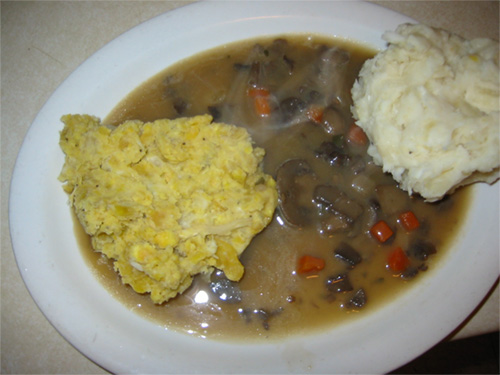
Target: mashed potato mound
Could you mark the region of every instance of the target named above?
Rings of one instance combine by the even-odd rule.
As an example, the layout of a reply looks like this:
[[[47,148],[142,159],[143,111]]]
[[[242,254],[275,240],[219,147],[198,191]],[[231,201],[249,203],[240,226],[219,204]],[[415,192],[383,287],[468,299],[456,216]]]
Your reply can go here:
[[[65,115],[62,119],[65,125],[60,137],[60,145],[66,156],[65,164],[59,177],[81,224],[90,236],[94,249],[111,258],[124,283],[130,284],[137,293],[149,292],[154,303],[162,303],[182,292],[191,284],[193,276],[200,273],[210,274],[214,267],[223,270],[229,279],[236,281],[242,277],[244,270],[238,258],[254,236],[270,222],[277,203],[277,194],[274,180],[262,171],[263,149],[253,146],[250,136],[244,128],[213,122],[210,115],[151,122],[128,121],[116,127],[103,126],[98,118],[86,115]]]
[[[423,25],[402,24],[393,32],[387,32],[382,36],[389,44],[388,48],[365,63],[352,89],[353,104],[352,111],[358,125],[363,128],[370,140],[368,152],[386,172],[390,172],[404,190],[420,193],[427,201],[436,201],[459,186],[476,181],[494,182],[498,177],[500,161],[499,146],[499,42],[488,39],[467,40],[448,32]]]

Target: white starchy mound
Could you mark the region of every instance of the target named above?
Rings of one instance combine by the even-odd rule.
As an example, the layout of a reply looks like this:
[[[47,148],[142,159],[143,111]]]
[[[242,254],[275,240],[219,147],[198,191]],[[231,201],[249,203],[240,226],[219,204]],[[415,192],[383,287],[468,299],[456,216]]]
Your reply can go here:
[[[418,193],[428,201],[437,201],[460,186],[477,181],[494,182],[498,177],[500,161],[499,146],[499,42],[484,38],[467,40],[443,30],[422,25],[402,24],[393,32],[384,33],[383,38],[389,43],[388,48],[364,64],[352,89],[353,106],[352,111],[358,125],[364,129],[370,141],[368,152],[377,164],[382,165],[385,172],[390,172],[404,190]]]

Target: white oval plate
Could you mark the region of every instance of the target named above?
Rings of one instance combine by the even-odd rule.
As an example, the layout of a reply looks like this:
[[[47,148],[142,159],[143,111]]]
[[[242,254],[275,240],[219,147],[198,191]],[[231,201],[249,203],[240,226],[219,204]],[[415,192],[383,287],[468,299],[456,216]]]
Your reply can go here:
[[[298,337],[279,343],[244,344],[215,342],[172,332],[133,313],[112,297],[93,275],[82,258],[74,235],[67,198],[57,179],[64,160],[58,144],[61,115],[68,113],[86,113],[104,117],[129,92],[145,80],[174,62],[200,51],[229,42],[265,34],[279,34],[289,32],[308,32],[345,37],[380,48],[384,47],[381,32],[413,20],[369,3],[328,1],[246,2],[205,2],[193,4],[159,16],[138,26],[111,42],[80,66],[54,93],[35,119],[20,150],[12,181],[10,203],[10,222],[13,245],[20,272],[32,296],[46,317],[66,339],[85,355],[109,371],[117,373],[183,373],[187,372],[222,373],[384,373],[400,366],[424,352],[447,335],[471,313],[498,277],[498,184],[493,187],[483,185],[475,187],[474,207],[455,246],[437,270],[426,275],[415,288],[385,307],[352,322],[313,337]]]

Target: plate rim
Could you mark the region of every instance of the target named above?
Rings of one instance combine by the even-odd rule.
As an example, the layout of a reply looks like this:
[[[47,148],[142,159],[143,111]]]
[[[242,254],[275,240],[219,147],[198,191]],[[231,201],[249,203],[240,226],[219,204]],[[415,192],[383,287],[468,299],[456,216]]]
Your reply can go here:
[[[68,341],[83,354],[95,362],[107,369],[114,372],[142,372],[146,368],[150,372],[156,368],[145,367],[128,363],[124,366],[123,360],[124,348],[119,347],[115,349],[113,358],[109,358],[96,349],[106,345],[116,345],[116,339],[125,341],[127,337],[119,336],[113,339],[97,337],[93,338],[86,337],[85,341],[70,328],[60,322],[62,312],[43,299],[32,275],[32,264],[25,259],[26,253],[22,253],[20,249],[24,246],[23,229],[19,221],[22,216],[22,210],[27,208],[19,203],[22,198],[18,192],[26,191],[20,188],[20,184],[26,182],[25,177],[22,172],[29,170],[31,156],[29,153],[31,145],[38,140],[44,124],[52,118],[49,109],[54,101],[61,100],[58,96],[79,78],[85,71],[103,60],[103,55],[107,54],[110,49],[120,49],[123,43],[127,43],[137,35],[140,31],[154,26],[166,20],[172,23],[172,19],[185,17],[195,12],[202,14],[222,1],[207,1],[198,3],[192,3],[159,15],[133,28],[107,44],[79,66],[54,92],[39,112],[24,139],[13,171],[9,201],[9,218],[12,243],[17,263],[24,281],[30,293],[42,312],[49,321],[62,335]],[[361,9],[367,9],[372,11],[370,19],[377,21],[377,15],[391,16],[400,21],[404,20],[413,21],[407,17],[372,3],[356,2],[352,3],[338,2],[335,6],[341,5]],[[300,355],[294,358],[300,350],[304,349],[303,340],[295,340],[292,346],[283,344],[281,348],[283,353],[288,353],[284,360],[305,370],[302,366],[319,359]],[[108,309],[120,309],[120,319],[126,319],[131,318],[134,323],[138,323],[136,330],[144,330],[153,334],[157,334],[157,327],[152,327],[150,323],[141,322],[132,316],[130,311],[123,311],[123,307],[119,302],[115,301],[107,305]],[[413,348],[412,358],[406,357],[401,359],[399,363],[395,363],[389,368],[380,363],[371,364],[363,369],[384,372],[395,368],[420,354],[427,349],[427,344],[425,348]],[[54,175],[60,168],[61,154],[51,157],[52,165],[48,164],[35,175],[39,177],[44,174]],[[194,346],[201,349],[207,346],[199,341],[186,343],[185,335],[170,333],[183,342],[181,346],[188,348]],[[64,196],[59,183],[55,180],[41,191],[45,193],[53,189],[60,189],[58,196]],[[285,370],[294,371],[280,363],[280,367],[270,367],[270,372],[279,372]],[[97,293],[94,300],[101,302],[110,296],[106,293]],[[79,282],[89,282],[89,276],[84,274],[76,274]],[[227,348],[227,343],[210,342],[218,349]],[[350,329],[359,330],[361,327],[353,328],[351,324],[340,327],[339,331]],[[483,283],[482,288],[487,284],[487,291],[495,281],[498,276],[488,285],[488,277]],[[44,139],[44,147],[48,148],[52,144],[51,140]],[[483,297],[482,294],[469,312],[473,310]],[[63,243],[68,237],[63,235],[57,243]],[[441,332],[434,335],[443,337],[450,332]],[[102,329],[105,334],[109,327],[100,326],[95,328]],[[259,8],[258,2],[245,3]],[[324,2],[316,2],[318,7],[325,7]],[[269,9],[267,4],[256,13]],[[90,306],[89,311],[95,312],[96,306]],[[37,200],[43,199],[43,194],[38,193]],[[42,205],[48,209],[49,201]],[[455,321],[465,319],[468,314],[461,319],[455,317]],[[77,108],[82,103],[72,103]],[[71,263],[75,261],[69,257],[67,261]],[[89,347],[89,343],[94,343],[96,347]],[[172,371],[177,372],[183,369],[177,368]],[[384,309],[380,309],[370,315],[377,313]],[[215,368],[214,370],[223,371],[223,369]],[[475,190],[485,190],[483,187]],[[58,269],[53,272],[63,272]],[[324,362],[326,358],[319,358]],[[237,6],[243,6],[242,2]],[[497,184],[495,190],[499,190]],[[241,368],[242,372],[247,369]],[[296,8],[290,6],[291,10]],[[159,372],[164,372],[164,368]],[[259,372],[254,370],[249,372]],[[258,351],[262,351],[261,347]]]

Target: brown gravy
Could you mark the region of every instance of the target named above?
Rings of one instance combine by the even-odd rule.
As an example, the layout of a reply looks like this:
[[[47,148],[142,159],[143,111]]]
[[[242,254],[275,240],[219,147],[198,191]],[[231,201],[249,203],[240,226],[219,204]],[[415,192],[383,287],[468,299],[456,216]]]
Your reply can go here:
[[[255,238],[241,259],[245,267],[245,277],[237,284],[242,293],[242,301],[238,303],[223,302],[211,292],[208,281],[198,277],[184,294],[162,305],[154,305],[147,295],[140,295],[122,283],[112,267],[111,262],[92,250],[89,239],[75,219],[75,227],[83,255],[94,273],[114,297],[139,314],[169,328],[197,336],[228,340],[276,339],[295,334],[311,333],[367,313],[388,302],[424,277],[426,268],[434,269],[450,247],[468,208],[469,189],[463,189],[439,204],[428,204],[417,198],[408,198],[404,192],[401,199],[423,222],[418,235],[433,242],[438,251],[428,259],[415,277],[404,279],[386,269],[387,254],[395,246],[407,247],[411,238],[397,224],[393,224],[396,233],[390,244],[379,244],[363,229],[355,236],[345,233],[319,235],[317,226],[311,225],[300,228],[284,224],[278,210],[271,225]],[[248,70],[247,63],[252,55],[267,48],[272,56],[275,38],[264,38],[227,45],[192,57],[165,70],[143,84],[123,100],[110,114],[104,122],[116,125],[128,119],[150,121],[160,118],[172,118],[202,114],[215,107],[221,121],[248,127],[257,145],[266,148],[265,171],[275,176],[277,168],[287,159],[306,159],[314,169],[321,183],[328,184],[350,185],[353,177],[321,160],[310,151],[329,136],[317,125],[303,122],[276,128],[275,117],[263,118],[254,115],[246,100],[245,83],[240,69]],[[350,122],[348,110],[351,101],[347,94],[363,62],[375,53],[354,43],[316,36],[287,35],[286,57],[295,71],[306,70],[313,63],[312,56],[323,46],[336,46],[350,53],[349,67],[343,71],[343,92],[336,93],[335,99],[342,109],[341,114]],[[363,261],[348,271],[354,291],[362,287],[368,298],[362,309],[349,308],[347,302],[352,293],[330,293],[324,286],[329,276],[346,272],[346,265],[334,257],[333,250],[343,241],[347,241],[362,254]],[[325,259],[325,269],[301,275],[296,272],[298,259],[306,253]],[[267,77],[269,86],[282,99],[300,89],[300,83],[294,82],[283,83],[274,77]],[[377,186],[395,185],[394,181],[370,163],[363,150],[354,150],[365,162]],[[384,213],[387,220],[396,214]]]

